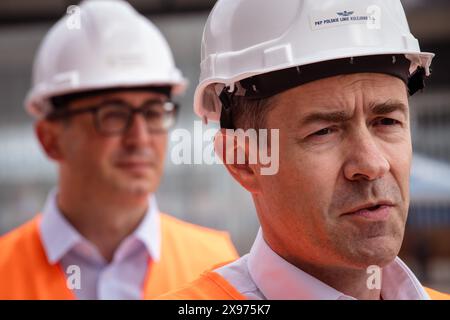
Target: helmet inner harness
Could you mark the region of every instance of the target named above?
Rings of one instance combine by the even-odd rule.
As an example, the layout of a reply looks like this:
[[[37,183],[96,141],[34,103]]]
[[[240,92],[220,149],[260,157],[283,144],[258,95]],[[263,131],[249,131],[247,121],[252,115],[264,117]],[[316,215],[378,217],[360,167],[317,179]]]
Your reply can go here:
[[[409,70],[411,63],[402,53],[395,55],[384,55],[366,56],[346,58],[320,62],[271,72],[250,77],[242,80],[235,84],[233,90],[228,86],[224,87],[219,96],[222,106],[220,117],[220,124],[221,128],[230,129],[235,129],[232,119],[232,107],[234,103],[234,97],[239,96],[255,100],[264,99],[301,85],[314,81],[330,77],[341,75],[346,75],[358,73],[380,73],[390,75],[401,79],[407,86],[409,95],[412,95],[425,87],[426,70],[422,67],[418,67],[414,73],[410,75]]]

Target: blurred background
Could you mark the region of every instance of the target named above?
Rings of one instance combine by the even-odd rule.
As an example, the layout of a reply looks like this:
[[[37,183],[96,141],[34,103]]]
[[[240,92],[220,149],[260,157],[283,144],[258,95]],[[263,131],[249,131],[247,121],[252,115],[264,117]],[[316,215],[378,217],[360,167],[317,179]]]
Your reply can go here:
[[[425,91],[417,94],[411,99],[414,157],[411,181],[411,204],[404,244],[400,255],[413,270],[424,284],[450,293],[450,21],[450,0],[403,0],[413,34],[420,40],[422,50],[437,53],[433,66],[433,75]],[[23,109],[23,100],[30,85],[31,68],[34,55],[40,42],[53,23],[66,12],[67,7],[80,1],[52,0],[1,0],[0,5],[0,235],[23,223],[41,210],[48,192],[56,183],[56,167],[46,159],[36,141],[31,120]],[[241,255],[249,250],[259,227],[250,195],[232,179],[221,165],[174,165],[170,160],[171,144],[164,178],[157,194],[160,209],[188,221],[229,231]],[[199,76],[200,44],[203,26],[215,0],[129,0],[131,4],[155,23],[166,37],[174,53],[176,63],[190,81],[190,87],[184,96],[178,99],[182,106],[177,128],[185,128],[193,132],[193,121],[197,120],[192,110],[193,92]]]

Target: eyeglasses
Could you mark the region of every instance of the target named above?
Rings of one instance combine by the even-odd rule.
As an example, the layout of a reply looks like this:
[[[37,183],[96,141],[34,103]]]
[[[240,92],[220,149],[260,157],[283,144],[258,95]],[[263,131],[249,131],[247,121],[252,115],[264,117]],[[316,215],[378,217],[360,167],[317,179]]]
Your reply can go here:
[[[101,104],[80,109],[68,110],[56,110],[47,116],[48,120],[66,119],[78,115],[86,113],[92,113],[94,117],[94,122],[96,129],[100,134],[107,135],[117,135],[125,133],[131,127],[135,114],[142,114],[146,122],[148,133],[163,133],[167,131],[175,125],[178,108],[176,103],[169,101],[149,100],[144,102],[142,106],[138,108],[134,108],[129,104],[121,100],[109,100],[101,103]]]

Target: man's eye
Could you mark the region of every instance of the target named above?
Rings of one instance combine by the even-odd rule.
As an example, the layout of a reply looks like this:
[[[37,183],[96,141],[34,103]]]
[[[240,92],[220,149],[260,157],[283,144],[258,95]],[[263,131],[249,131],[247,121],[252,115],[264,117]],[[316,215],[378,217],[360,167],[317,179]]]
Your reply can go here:
[[[145,111],[145,116],[147,119],[160,118],[163,114],[164,113],[158,110],[154,110],[150,109]]]
[[[127,113],[119,111],[112,111],[105,113],[103,116],[104,119],[120,119],[125,118],[127,117]]]
[[[333,132],[332,128],[326,128],[322,129],[312,134],[311,136],[323,136],[331,134]]]
[[[382,118],[375,121],[376,126],[377,125],[387,126],[391,126],[395,125],[400,124],[400,122],[394,119],[388,118]]]

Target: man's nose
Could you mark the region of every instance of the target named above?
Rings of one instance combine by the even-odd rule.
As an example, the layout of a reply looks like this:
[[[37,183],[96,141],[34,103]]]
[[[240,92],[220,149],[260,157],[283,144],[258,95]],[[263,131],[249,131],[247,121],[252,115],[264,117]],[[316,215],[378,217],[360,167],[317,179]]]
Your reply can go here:
[[[383,152],[383,151],[368,131],[361,133],[357,136],[353,137],[347,155],[347,160],[344,166],[344,174],[347,179],[352,180],[375,180],[384,176],[390,169],[390,165]]]
[[[143,115],[139,113],[135,113],[132,117],[130,124],[128,128],[124,134],[124,143],[127,145],[140,145],[144,144],[148,142],[150,138],[150,134],[148,130],[146,121]]]

